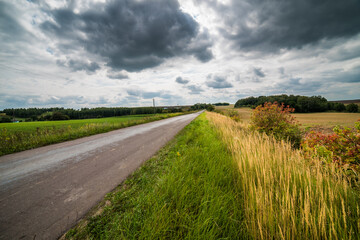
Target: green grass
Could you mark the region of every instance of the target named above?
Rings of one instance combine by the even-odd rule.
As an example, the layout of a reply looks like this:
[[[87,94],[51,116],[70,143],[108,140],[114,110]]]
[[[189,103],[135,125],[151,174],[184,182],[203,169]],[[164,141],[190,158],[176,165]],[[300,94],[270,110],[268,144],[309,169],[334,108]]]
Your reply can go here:
[[[151,117],[155,114],[150,114],[148,115],[135,115],[116,117],[101,118],[89,119],[74,120],[56,121],[41,121],[31,122],[9,123],[0,123],[0,128],[6,128],[8,132],[35,132],[39,128],[43,129],[47,128],[51,129],[56,128],[58,129],[70,126],[73,128],[79,128],[84,125],[93,123],[100,124],[105,124],[103,123],[111,124],[129,121],[141,119],[145,117]]]
[[[190,124],[171,142],[156,155],[135,172],[112,193],[108,194],[102,204],[102,209],[95,209],[94,212],[102,212],[86,219],[76,227],[68,232],[65,238],[80,239],[229,239],[240,239],[247,238],[242,222],[243,214],[238,179],[238,171],[230,153],[222,141],[214,128],[210,126],[203,113]]]
[[[168,114],[163,114],[139,115],[94,119],[60,121],[29,122],[17,123],[4,123],[0,124],[0,156],[29,149],[47,145],[79,138],[131,126],[167,118],[177,116],[184,113],[170,113]]]

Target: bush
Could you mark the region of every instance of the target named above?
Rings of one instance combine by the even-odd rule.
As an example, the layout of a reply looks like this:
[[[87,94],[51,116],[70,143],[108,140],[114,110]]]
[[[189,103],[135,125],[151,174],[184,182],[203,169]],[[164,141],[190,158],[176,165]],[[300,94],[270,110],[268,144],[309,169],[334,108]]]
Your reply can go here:
[[[349,166],[354,169],[358,171],[360,170],[360,122],[355,122],[355,131],[349,128],[345,128],[335,127],[332,134],[328,135],[318,132],[313,131],[308,134],[304,140],[301,145],[306,155],[319,157],[328,162],[334,162],[341,166]]]
[[[293,147],[299,147],[301,142],[301,132],[299,128],[299,125],[293,116],[289,115],[295,110],[289,106],[285,107],[284,104],[279,105],[277,102],[272,103],[266,102],[264,106],[260,106],[256,107],[252,114],[251,119],[251,128],[260,132],[264,132],[269,135],[273,135],[277,140],[285,140],[290,141]]]
[[[345,105],[342,103],[335,103],[334,108],[335,111],[340,112],[347,110],[346,109]]]
[[[2,116],[0,119],[0,123],[8,123],[12,122],[11,118],[8,116]]]
[[[207,111],[214,111],[215,109],[215,107],[213,105],[209,104],[208,104],[206,108]]]
[[[60,112],[54,112],[52,115],[51,120],[69,120],[70,118],[70,117]]]
[[[358,105],[354,103],[350,103],[352,104],[348,104],[346,107],[346,111],[349,112],[354,113],[358,112]]]
[[[230,110],[225,111],[225,114],[223,114],[229,117],[233,120],[237,122],[240,122],[241,120],[241,116],[239,112],[235,110],[232,109]]]
[[[205,109],[209,111],[212,111],[216,108],[211,104],[201,103],[197,103],[190,107],[190,110],[193,111]]]

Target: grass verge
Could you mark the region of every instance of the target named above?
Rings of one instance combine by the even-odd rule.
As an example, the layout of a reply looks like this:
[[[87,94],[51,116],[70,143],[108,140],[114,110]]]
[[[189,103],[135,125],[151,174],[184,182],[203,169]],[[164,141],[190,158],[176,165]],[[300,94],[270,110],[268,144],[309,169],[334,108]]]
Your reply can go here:
[[[350,187],[343,174],[334,166],[326,169],[319,159],[315,159],[311,162],[305,159],[300,151],[292,149],[290,144],[283,142],[278,142],[271,137],[250,131],[244,123],[238,123],[222,115],[214,113],[208,113],[209,118],[214,127],[221,132],[221,138],[227,145],[238,165],[240,179],[239,184],[243,193],[241,201],[244,212],[244,220],[247,229],[253,238],[260,239],[358,239],[360,235],[360,199],[358,193]]]
[[[190,124],[170,143],[154,157],[148,161],[112,193],[108,194],[103,203],[102,213],[94,215],[84,221],[66,234],[66,238],[71,239],[203,239],[241,239],[246,237],[242,223],[243,215],[238,171],[230,153],[214,128],[210,126],[203,113]]]
[[[8,129],[6,124],[0,124],[0,156],[47,145],[62,142],[79,138],[96,134],[103,133],[118,129],[132,126],[168,118],[186,114],[184,113],[170,113],[166,114],[162,114],[135,116],[116,117],[99,119],[75,120],[64,121],[42,122],[20,123],[12,123]]]

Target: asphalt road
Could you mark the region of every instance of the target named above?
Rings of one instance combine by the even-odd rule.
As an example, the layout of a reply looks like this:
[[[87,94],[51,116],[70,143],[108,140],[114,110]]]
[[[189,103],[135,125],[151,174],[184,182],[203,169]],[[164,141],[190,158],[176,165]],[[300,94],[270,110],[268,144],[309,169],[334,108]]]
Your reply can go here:
[[[200,113],[195,113],[144,124],[57,144],[0,157],[0,239],[55,239],[74,225],[95,205],[109,192],[119,184],[145,161],[153,155]]]

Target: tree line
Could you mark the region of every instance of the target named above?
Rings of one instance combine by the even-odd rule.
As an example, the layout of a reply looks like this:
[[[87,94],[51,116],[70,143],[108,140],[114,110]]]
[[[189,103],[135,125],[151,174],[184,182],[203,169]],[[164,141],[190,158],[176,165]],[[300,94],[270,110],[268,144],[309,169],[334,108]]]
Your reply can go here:
[[[87,108],[75,109],[67,108],[69,109],[61,108],[17,108],[5,109],[1,112],[4,113],[8,116],[12,117],[25,118],[30,121],[60,120],[75,119],[81,119],[96,118],[109,117],[129,115],[150,114],[157,113],[166,113],[181,112],[184,110],[179,107],[157,108],[149,107],[138,107],[134,108],[122,107],[115,107],[111,108],[103,107],[97,108]]]
[[[220,101],[219,103],[215,103],[211,105],[218,106],[226,106],[231,105],[229,103],[225,102],[221,103]]]
[[[194,104],[194,105],[190,107],[190,110],[196,111],[194,110],[200,110],[205,109],[209,111],[214,111],[215,109],[214,105],[210,104],[202,103],[198,103]]]
[[[285,105],[295,109],[295,112],[300,113],[323,112],[327,111],[331,111],[344,112],[344,111],[351,112],[358,112],[359,110],[358,105],[354,104],[354,103],[346,105],[346,106],[342,103],[334,102],[330,102],[325,98],[321,96],[315,96],[307,97],[309,96],[292,95],[288,95],[284,94],[282,95],[264,96],[254,97],[250,97],[242,99],[239,99],[236,103],[234,107],[236,108],[243,107],[249,107],[254,108],[260,105],[264,105],[264,103],[268,102],[275,103],[273,102],[283,103]]]

